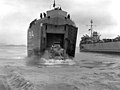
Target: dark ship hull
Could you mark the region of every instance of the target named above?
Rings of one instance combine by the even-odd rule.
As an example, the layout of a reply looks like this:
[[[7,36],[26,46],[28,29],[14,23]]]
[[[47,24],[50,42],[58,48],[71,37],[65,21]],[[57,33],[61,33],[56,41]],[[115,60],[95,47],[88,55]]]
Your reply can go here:
[[[74,23],[70,18],[70,17],[67,13],[67,12],[61,10],[61,8],[54,8],[53,10],[47,11],[46,15],[44,12],[44,18],[41,13],[41,16],[40,14],[41,19],[36,20],[36,19],[30,23],[29,29],[28,30],[27,47],[27,51],[28,57],[32,56],[34,55],[39,56],[41,57],[46,50],[51,50],[51,49],[54,45],[59,46],[64,50],[64,54],[69,55],[67,56],[74,57],[75,55],[75,50],[76,44],[77,30],[78,28],[76,27]]]

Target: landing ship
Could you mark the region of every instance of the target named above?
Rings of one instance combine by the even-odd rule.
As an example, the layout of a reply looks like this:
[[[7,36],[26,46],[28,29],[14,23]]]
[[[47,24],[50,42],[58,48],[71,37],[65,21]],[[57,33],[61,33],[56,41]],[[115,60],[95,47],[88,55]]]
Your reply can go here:
[[[67,57],[65,56],[74,57],[75,55],[76,42],[77,32],[78,29],[75,24],[71,19],[70,14],[67,14],[67,12],[62,10],[62,8],[61,7],[56,5],[55,0],[52,9],[47,11],[43,13],[40,13],[40,19],[36,19],[31,22],[29,26],[27,38],[27,53],[28,57],[30,57],[34,55],[39,56],[41,57],[46,51],[47,50],[50,55],[50,59],[51,58],[55,56],[58,56]]]

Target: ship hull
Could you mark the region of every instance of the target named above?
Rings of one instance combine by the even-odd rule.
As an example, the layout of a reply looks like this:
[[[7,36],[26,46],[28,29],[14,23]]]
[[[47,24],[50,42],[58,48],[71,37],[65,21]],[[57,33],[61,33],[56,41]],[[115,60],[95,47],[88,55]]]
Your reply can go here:
[[[120,42],[107,42],[105,43],[101,43],[87,44],[81,44],[80,47],[80,51],[83,52],[97,52],[110,53],[120,53]]]

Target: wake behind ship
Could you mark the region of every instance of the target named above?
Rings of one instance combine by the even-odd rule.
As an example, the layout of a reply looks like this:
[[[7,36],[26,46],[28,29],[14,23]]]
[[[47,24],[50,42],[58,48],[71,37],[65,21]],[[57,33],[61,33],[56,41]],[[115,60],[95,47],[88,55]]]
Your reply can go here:
[[[62,57],[74,57],[75,55],[76,40],[77,34],[77,29],[78,29],[75,24],[71,19],[70,16],[71,15],[66,13],[68,12],[61,10],[63,9],[59,6],[57,7],[54,0],[53,9],[51,10],[49,10],[45,13],[40,13],[40,19],[36,19],[31,22],[28,31],[27,45],[27,49],[28,57],[29,57],[33,55],[40,56],[40,57],[47,51],[49,55],[49,58],[54,58],[55,56]]]
[[[90,24],[91,28],[88,30],[91,31],[91,36],[87,35],[87,34],[82,37],[81,36],[80,46],[79,44],[80,50],[80,51],[89,52],[96,52],[111,53],[120,53],[120,36],[117,37],[113,39],[102,39],[101,41],[100,36],[102,36],[98,34],[98,32],[93,31],[93,22],[91,19],[91,26]]]

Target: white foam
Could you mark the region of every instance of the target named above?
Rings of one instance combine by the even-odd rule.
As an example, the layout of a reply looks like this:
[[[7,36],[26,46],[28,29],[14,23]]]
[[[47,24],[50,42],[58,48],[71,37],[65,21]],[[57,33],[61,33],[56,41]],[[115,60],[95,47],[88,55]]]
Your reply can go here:
[[[60,60],[52,59],[48,59],[42,58],[40,59],[44,61],[44,63],[42,64],[49,65],[57,65],[61,64],[74,65],[76,63],[71,59]]]

